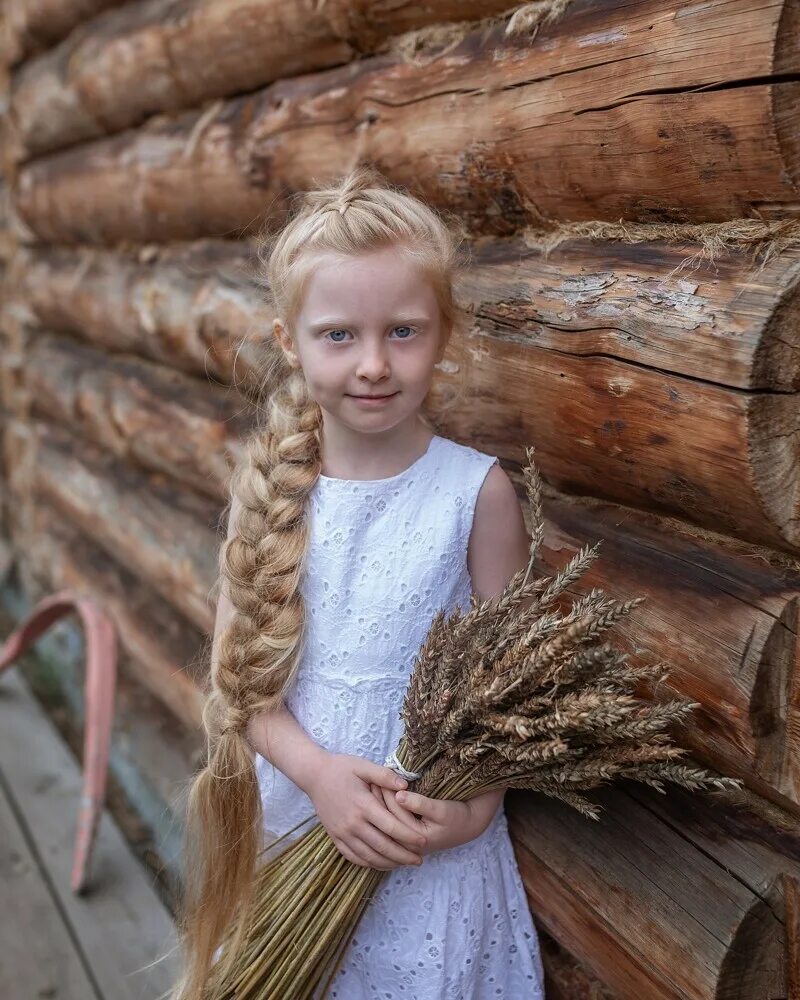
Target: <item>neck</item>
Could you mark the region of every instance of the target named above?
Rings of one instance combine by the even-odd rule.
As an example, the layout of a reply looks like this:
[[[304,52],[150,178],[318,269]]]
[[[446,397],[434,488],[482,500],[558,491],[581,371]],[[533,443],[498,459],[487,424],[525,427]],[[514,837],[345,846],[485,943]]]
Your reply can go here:
[[[415,414],[408,420],[385,431],[375,432],[359,432],[323,417],[323,425],[321,435],[322,461],[322,475],[346,479],[378,479],[396,475],[424,454],[433,436],[430,430]]]

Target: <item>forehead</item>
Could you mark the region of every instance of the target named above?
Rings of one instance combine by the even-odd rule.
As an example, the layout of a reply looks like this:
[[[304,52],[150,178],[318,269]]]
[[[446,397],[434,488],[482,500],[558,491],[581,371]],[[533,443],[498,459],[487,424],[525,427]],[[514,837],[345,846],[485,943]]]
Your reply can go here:
[[[389,247],[356,257],[326,253],[320,255],[306,282],[299,318],[301,323],[313,323],[318,315],[339,315],[343,317],[353,314],[359,317],[375,316],[412,308],[434,316],[437,306],[434,291],[420,264],[397,247]]]

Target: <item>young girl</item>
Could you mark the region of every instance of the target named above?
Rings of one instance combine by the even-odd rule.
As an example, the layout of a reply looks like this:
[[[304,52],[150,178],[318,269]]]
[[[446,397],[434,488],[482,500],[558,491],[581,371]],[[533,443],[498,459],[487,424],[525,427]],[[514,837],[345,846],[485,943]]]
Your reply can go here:
[[[237,904],[249,901],[258,851],[311,816],[323,824],[344,858],[388,872],[357,927],[329,993],[336,1000],[491,1000],[537,1000],[545,994],[538,942],[509,836],[501,789],[461,802],[430,799],[412,791],[388,759],[402,734],[399,713],[416,654],[439,607],[468,609],[472,591],[484,600],[496,595],[529,557],[529,542],[515,488],[494,457],[432,432],[426,409],[435,366],[466,317],[453,296],[457,243],[438,213],[362,166],[333,188],[311,192],[279,235],[264,263],[275,308],[273,363],[265,378],[266,419],[248,442],[246,458],[233,475],[228,533],[220,554],[222,582],[212,654],[212,686],[204,717],[209,739],[209,762],[193,785],[188,808],[184,940],[188,961],[182,998],[200,998],[202,984]]]

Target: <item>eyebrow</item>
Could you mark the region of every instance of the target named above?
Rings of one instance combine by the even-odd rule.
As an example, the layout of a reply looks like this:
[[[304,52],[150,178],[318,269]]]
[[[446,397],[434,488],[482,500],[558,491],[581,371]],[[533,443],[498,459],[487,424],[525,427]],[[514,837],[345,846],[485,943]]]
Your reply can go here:
[[[357,326],[358,324],[345,319],[335,318],[331,318],[318,321],[314,323],[310,324],[310,329],[315,331],[327,327],[332,327],[345,326],[343,327]],[[424,324],[430,322],[429,317],[425,316],[416,317],[408,316],[404,316],[392,321],[396,323],[402,322],[405,323]]]

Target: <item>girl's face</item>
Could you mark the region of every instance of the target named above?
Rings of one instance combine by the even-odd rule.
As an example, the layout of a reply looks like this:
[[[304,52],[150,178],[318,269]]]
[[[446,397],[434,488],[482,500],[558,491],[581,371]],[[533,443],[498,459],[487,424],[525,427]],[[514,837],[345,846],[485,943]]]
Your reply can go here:
[[[434,365],[443,357],[443,333],[439,308],[432,286],[415,263],[396,247],[387,247],[363,256],[346,258],[325,253],[308,279],[302,308],[296,318],[294,338],[290,338],[279,320],[274,321],[275,332],[291,364],[302,369],[312,396],[327,416],[356,431],[384,431],[415,417],[432,383]],[[358,397],[390,395],[390,399],[375,403],[361,403]]]

